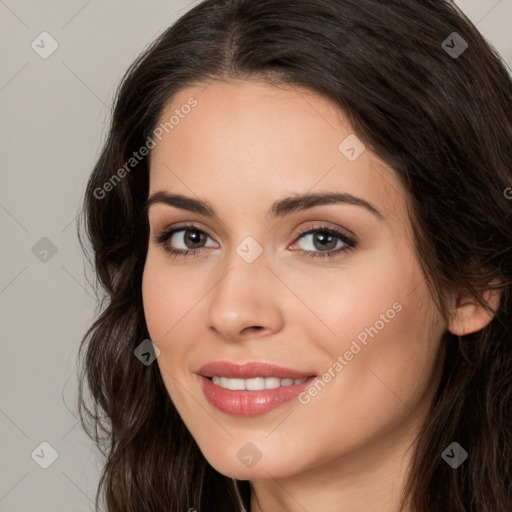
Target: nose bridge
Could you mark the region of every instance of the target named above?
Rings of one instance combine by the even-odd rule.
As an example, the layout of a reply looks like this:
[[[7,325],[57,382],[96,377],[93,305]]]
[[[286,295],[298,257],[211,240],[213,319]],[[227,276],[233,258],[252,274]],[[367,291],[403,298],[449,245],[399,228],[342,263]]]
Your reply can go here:
[[[279,329],[281,318],[277,296],[272,287],[279,285],[271,271],[267,268],[268,262],[262,246],[253,237],[247,237],[225,258],[226,270],[215,286],[211,293],[208,314],[209,327],[214,329],[227,338],[236,339],[246,329],[255,327],[265,331]]]

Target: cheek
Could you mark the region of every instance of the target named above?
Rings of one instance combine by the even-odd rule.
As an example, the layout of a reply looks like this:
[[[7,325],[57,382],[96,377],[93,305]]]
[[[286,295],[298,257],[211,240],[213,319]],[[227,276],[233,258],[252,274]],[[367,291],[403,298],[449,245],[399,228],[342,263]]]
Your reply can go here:
[[[293,321],[302,324],[310,338],[310,342],[325,347],[333,358],[349,349],[351,341],[359,336],[362,341],[370,336],[365,330],[377,324],[378,331],[388,330],[388,323],[393,321],[399,314],[396,309],[401,309],[403,299],[407,294],[409,284],[393,276],[391,271],[382,272],[382,264],[379,265],[380,270],[376,271],[369,261],[362,261],[337,269],[313,269],[308,272],[290,274],[285,281],[293,284],[293,290],[296,297],[292,297],[286,302],[287,316]]]
[[[158,265],[154,264],[149,256],[148,257],[144,270],[142,281],[142,295],[145,319],[151,339],[155,343],[161,348],[157,341],[161,341],[165,333],[170,327],[170,323],[166,319],[165,311],[173,311],[172,297],[168,293],[168,289]]]
[[[156,343],[160,342],[159,348],[164,351],[172,338],[177,339],[176,334],[187,321],[187,316],[205,293],[202,280],[197,278],[197,275],[191,275],[185,270],[178,267],[173,268],[164,261],[160,255],[153,255],[150,250],[145,265],[142,282],[142,293],[144,312],[147,325],[152,340]]]
[[[320,323],[312,334],[328,355],[323,369],[326,385],[320,388],[317,398],[311,396],[311,416],[321,415],[327,403],[330,411],[340,410],[340,417],[359,418],[343,428],[350,430],[355,425],[368,421],[376,426],[396,421],[419,404],[434,380],[440,340],[446,327],[431,298],[421,270],[412,257],[404,252],[401,261],[394,254],[380,259],[379,265],[366,261],[363,268],[346,269],[341,275],[337,284],[323,282],[323,293],[309,294],[311,308],[321,312],[320,316],[333,332],[329,335]],[[351,433],[354,440],[361,434],[354,429]],[[332,411],[334,424],[338,413]]]
[[[176,405],[181,402],[180,393],[180,377],[176,370],[183,366],[183,360],[185,356],[179,343],[179,330],[181,326],[180,319],[186,315],[185,308],[186,304],[181,293],[175,292],[182,289],[172,277],[167,266],[157,258],[153,258],[150,251],[147,258],[142,281],[142,293],[144,313],[148,332],[151,340],[159,348],[160,353],[156,361],[159,367],[162,378],[169,395]]]
[[[142,280],[142,294],[145,319],[150,338],[160,351],[157,361],[168,392],[176,406],[181,409],[187,405],[187,395],[183,390],[187,385],[186,381],[188,373],[194,369],[187,367],[190,362],[190,356],[197,348],[191,340],[196,339],[200,320],[204,321],[201,300],[212,286],[197,277],[197,270],[189,270],[184,266],[172,266],[160,255],[150,250],[147,257]]]
[[[445,328],[441,319],[437,317],[425,286],[420,286],[413,294],[396,292],[389,302],[378,299],[368,309],[372,314],[366,314],[365,324],[351,325],[352,335],[344,339],[344,352],[339,347],[335,356],[342,354],[343,366],[332,389],[332,400],[337,401],[339,397],[343,397],[344,407],[352,411],[354,417],[365,418],[375,425],[398,421],[417,407],[434,384],[435,379],[440,341]]]
[[[432,324],[432,316],[429,312],[430,303],[396,292],[385,298],[379,297],[369,302],[356,318],[348,312],[344,317],[339,316],[338,335],[328,344],[329,357],[320,377],[325,383],[309,396],[303,396],[302,407],[305,415],[301,427],[305,437],[314,431],[315,437],[306,441],[315,447],[310,451],[323,454],[326,459],[333,456],[332,440],[337,447],[335,456],[340,456],[353,449],[372,442],[393,431],[400,431],[402,425],[406,426],[412,416],[421,417],[421,410],[429,401],[435,388],[440,367],[436,366],[439,341],[443,331],[442,322]],[[387,323],[380,319],[380,313],[385,315],[388,310]],[[288,432],[283,425],[283,434],[294,435],[291,428]],[[322,439],[331,439],[328,447]],[[401,306],[393,309],[393,303]]]

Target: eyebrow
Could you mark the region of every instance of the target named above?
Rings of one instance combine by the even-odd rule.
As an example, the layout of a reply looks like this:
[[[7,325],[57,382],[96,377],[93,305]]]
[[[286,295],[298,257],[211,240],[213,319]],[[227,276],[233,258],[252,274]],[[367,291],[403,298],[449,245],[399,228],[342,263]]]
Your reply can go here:
[[[302,211],[320,205],[345,204],[359,206],[365,208],[380,220],[384,219],[383,215],[375,206],[363,199],[347,193],[309,193],[287,197],[274,202],[268,212],[268,215],[272,218],[282,217],[293,212]],[[206,201],[189,197],[179,194],[173,194],[163,191],[157,191],[148,198],[143,207],[144,216],[147,216],[149,209],[152,205],[160,203],[203,215],[209,218],[218,220],[218,216],[212,206]]]

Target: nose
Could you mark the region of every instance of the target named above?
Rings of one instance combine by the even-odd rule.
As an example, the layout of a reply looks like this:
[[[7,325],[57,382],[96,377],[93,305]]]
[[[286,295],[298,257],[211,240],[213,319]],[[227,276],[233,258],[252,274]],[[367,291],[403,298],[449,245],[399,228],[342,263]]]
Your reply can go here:
[[[262,337],[279,331],[283,324],[283,314],[278,298],[283,296],[282,284],[267,266],[263,252],[253,263],[247,263],[234,250],[227,264],[227,269],[208,296],[210,301],[208,309],[208,327],[227,341],[239,341],[246,338]]]

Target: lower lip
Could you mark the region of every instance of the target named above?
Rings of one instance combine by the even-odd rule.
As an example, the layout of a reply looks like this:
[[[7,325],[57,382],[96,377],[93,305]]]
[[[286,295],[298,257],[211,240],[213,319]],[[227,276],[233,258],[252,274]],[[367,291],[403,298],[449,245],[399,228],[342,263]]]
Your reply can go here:
[[[266,413],[296,397],[307,388],[316,377],[314,376],[308,378],[303,382],[299,384],[270,389],[247,391],[249,390],[231,390],[223,388],[215,384],[209,379],[203,376],[199,375],[200,383],[202,389],[208,401],[219,410],[225,413],[238,416],[256,416]]]

